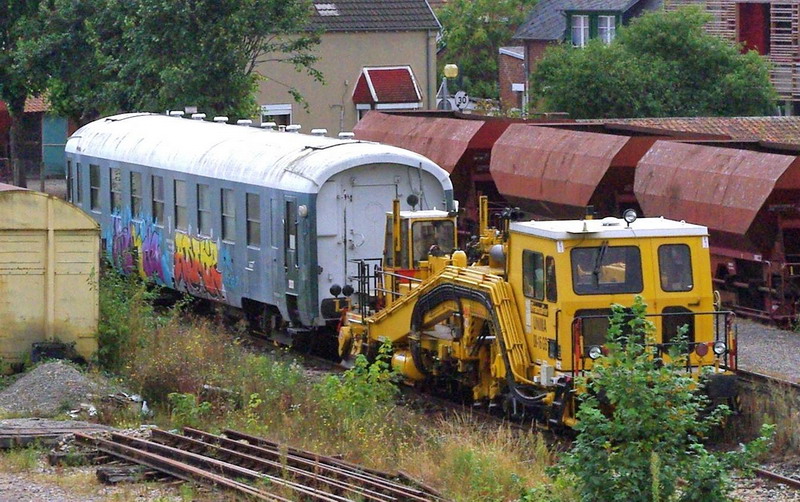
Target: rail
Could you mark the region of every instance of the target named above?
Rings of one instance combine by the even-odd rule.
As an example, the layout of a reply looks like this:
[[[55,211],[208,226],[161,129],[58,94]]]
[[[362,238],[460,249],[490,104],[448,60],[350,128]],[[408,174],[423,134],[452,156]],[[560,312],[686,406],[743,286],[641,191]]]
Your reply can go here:
[[[227,429],[222,436],[191,428],[185,428],[182,435],[158,429],[153,430],[149,440],[112,433],[109,439],[96,438],[82,433],[74,434],[77,441],[94,447],[104,453],[136,464],[143,465],[182,480],[197,482],[235,492],[244,497],[267,501],[309,500],[331,502],[354,500],[381,502],[398,501],[437,501],[443,499],[436,491],[400,473],[394,474],[366,468],[337,459],[294,448],[290,448],[268,440]]]

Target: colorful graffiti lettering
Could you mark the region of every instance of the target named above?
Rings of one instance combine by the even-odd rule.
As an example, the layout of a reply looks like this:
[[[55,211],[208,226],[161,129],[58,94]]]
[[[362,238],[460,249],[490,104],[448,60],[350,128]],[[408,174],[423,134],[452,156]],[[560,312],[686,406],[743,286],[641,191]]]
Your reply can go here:
[[[113,265],[127,274],[137,271],[142,278],[148,278],[161,285],[173,287],[171,259],[163,244],[163,229],[150,222],[139,219],[133,219],[128,212],[113,214],[112,223],[105,236],[106,240],[107,253]]]
[[[219,268],[219,254],[217,242],[207,239],[198,239],[182,233],[175,233],[174,269],[174,280],[176,288],[198,296],[205,296],[217,299],[225,299],[225,292],[222,273]]]

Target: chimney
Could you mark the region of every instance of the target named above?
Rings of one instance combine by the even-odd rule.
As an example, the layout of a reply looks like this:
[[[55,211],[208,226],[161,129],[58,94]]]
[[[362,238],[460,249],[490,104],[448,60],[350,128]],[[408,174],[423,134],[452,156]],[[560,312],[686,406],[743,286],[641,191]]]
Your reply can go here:
[[[323,137],[327,135],[327,129],[323,128],[316,128],[311,130],[311,135]]]
[[[193,113],[191,116],[192,119],[201,121],[205,119],[206,118],[206,114],[202,113]]]
[[[216,123],[227,123],[228,119],[228,117],[226,116],[215,116],[212,120]]]

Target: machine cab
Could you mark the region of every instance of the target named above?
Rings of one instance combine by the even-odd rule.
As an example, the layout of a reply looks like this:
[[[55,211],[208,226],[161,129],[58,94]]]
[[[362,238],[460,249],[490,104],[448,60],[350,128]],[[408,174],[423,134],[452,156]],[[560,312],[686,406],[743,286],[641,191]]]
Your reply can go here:
[[[447,264],[456,247],[456,217],[445,211],[437,210],[403,211],[396,210],[386,215],[385,245],[383,259],[383,291],[387,293],[386,304],[390,304],[394,297],[402,295],[412,287],[426,279]]]
[[[642,218],[628,223],[616,217],[600,220],[512,223],[509,245],[508,279],[514,285],[532,358],[555,370],[575,374],[591,368],[593,360],[603,353],[612,304],[631,305],[636,295],[641,295],[648,306],[648,317],[655,325],[654,341],[662,352],[675,342],[680,329],[685,325],[690,365],[694,367],[712,365],[735,368],[734,342],[731,338],[729,321],[714,308],[708,247],[708,235],[705,227],[659,218]]]

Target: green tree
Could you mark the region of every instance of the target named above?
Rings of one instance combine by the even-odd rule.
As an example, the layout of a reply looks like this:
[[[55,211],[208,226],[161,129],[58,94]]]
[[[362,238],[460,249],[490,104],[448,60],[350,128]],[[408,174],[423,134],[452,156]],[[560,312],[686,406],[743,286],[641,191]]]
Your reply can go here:
[[[443,28],[443,32],[440,44],[444,52],[439,57],[440,70],[445,63],[454,63],[458,65],[461,82],[461,88],[471,96],[497,99],[499,97],[498,80],[498,68],[499,48],[509,43],[515,29],[524,19],[537,0],[450,0],[437,14]]]
[[[257,68],[269,69],[271,64],[289,64],[321,81],[322,75],[312,66],[316,60],[312,50],[319,40],[317,35],[306,31],[310,6],[307,0],[135,0],[124,2],[108,0],[47,0],[39,10],[38,37],[31,39],[25,47],[29,64],[47,68],[49,97],[54,109],[81,122],[86,122],[104,114],[122,111],[161,110],[181,108],[190,104],[208,112],[250,117],[256,110],[255,93],[260,77]],[[290,85],[286,90],[300,100],[299,94]]]
[[[705,414],[709,402],[697,389],[697,384],[685,371],[686,344],[675,344],[666,359],[654,351],[654,325],[645,318],[646,306],[638,296],[630,312],[618,305],[614,305],[608,337],[607,355],[598,359],[589,375],[577,384],[585,389],[578,414],[577,437],[572,448],[561,460],[561,466],[577,480],[583,500],[625,501],[654,501],[663,500],[704,501],[728,500],[727,495],[731,489],[730,472],[733,468],[749,468],[756,454],[764,453],[773,430],[769,427],[762,429],[762,436],[738,452],[720,454],[709,452],[700,441],[730,413],[724,404]]]
[[[770,114],[774,112],[777,95],[770,81],[768,62],[753,51],[741,54],[739,47],[705,32],[703,26],[711,18],[696,5],[673,11],[651,12],[633,20],[628,27],[622,27],[614,41],[606,47],[600,40],[593,40],[583,49],[564,44],[548,49],[531,77],[532,90],[547,111],[564,111],[574,118],[605,118],[686,116],[745,116]]]
[[[37,12],[39,0],[0,0],[0,98],[6,103],[11,120],[10,135],[10,156],[13,172],[13,183],[20,186],[27,186],[24,168],[19,157],[21,144],[20,122],[24,112],[25,101],[28,96],[37,92],[42,88],[44,74],[27,67],[21,59],[20,42],[29,25]]]

